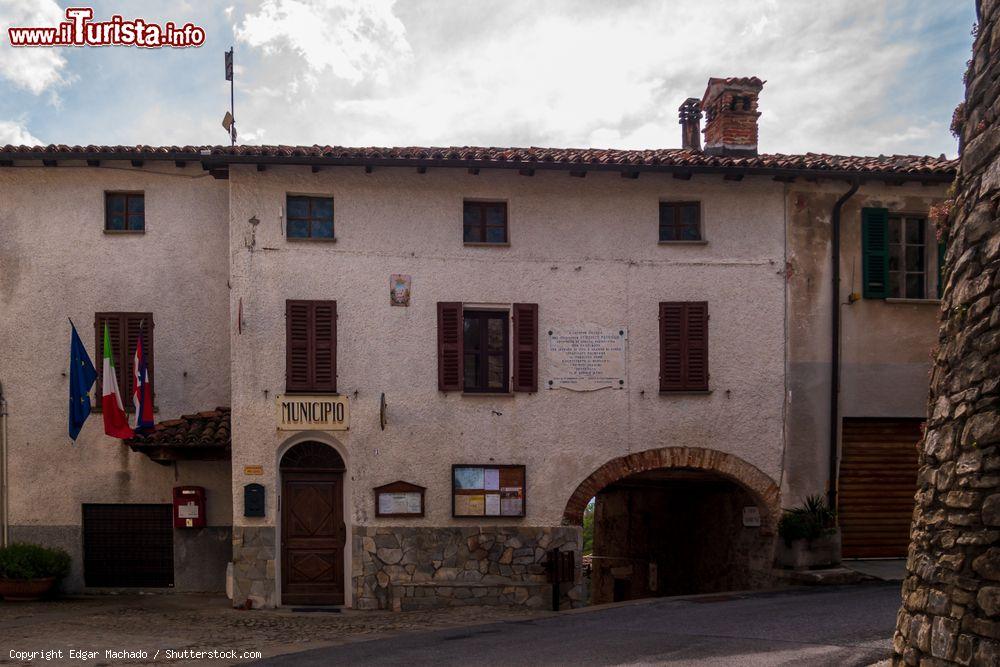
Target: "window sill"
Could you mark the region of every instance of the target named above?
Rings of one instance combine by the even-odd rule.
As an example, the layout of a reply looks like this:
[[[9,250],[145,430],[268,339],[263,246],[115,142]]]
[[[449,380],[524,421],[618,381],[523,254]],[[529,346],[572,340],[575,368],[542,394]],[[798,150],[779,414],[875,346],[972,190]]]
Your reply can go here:
[[[464,247],[510,247],[510,242],[463,242]]]
[[[658,394],[662,396],[687,395],[709,395],[713,393],[713,390],[660,390]]]
[[[513,398],[515,392],[475,392],[463,391],[461,396],[472,397],[490,397],[494,398],[501,397],[506,397]]]
[[[658,245],[707,245],[708,241],[704,239],[699,240],[662,240],[658,241]]]
[[[941,303],[940,299],[932,298],[917,299],[915,298],[885,298],[884,302],[891,304],[929,305],[937,305]]]
[[[114,230],[104,229],[103,233],[107,235],[141,235],[145,234],[145,230]]]
[[[286,235],[286,240],[290,242],[301,242],[332,243],[337,243],[337,237],[329,238],[318,238],[296,237],[287,237]]]

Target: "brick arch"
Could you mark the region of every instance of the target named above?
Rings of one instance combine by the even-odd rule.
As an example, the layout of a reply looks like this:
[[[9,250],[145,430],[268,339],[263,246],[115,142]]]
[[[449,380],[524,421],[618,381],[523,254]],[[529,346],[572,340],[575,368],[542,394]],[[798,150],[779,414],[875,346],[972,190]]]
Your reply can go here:
[[[665,447],[630,454],[610,460],[579,484],[567,502],[562,521],[564,525],[581,525],[585,508],[591,498],[608,485],[636,473],[666,468],[687,469],[709,471],[738,484],[752,494],[762,511],[762,528],[774,530],[780,513],[780,491],[772,479],[755,466],[733,455],[712,449],[683,447]]]

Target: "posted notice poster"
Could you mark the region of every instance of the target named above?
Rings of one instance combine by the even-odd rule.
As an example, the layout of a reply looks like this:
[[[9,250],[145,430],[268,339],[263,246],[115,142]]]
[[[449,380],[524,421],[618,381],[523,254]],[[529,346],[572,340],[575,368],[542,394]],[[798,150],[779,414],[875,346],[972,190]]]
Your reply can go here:
[[[468,516],[523,517],[525,513],[525,467],[520,465],[454,465],[453,470],[453,516],[458,517]]]

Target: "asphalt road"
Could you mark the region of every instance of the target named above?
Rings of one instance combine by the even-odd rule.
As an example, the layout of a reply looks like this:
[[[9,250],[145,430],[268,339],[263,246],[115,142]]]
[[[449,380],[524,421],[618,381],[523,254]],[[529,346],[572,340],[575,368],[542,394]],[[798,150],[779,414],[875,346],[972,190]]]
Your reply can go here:
[[[288,654],[257,663],[269,665],[362,665],[511,667],[525,665],[818,665],[868,665],[888,657],[900,596],[898,582],[799,589],[777,592],[689,599],[669,598],[532,619],[398,636]]]

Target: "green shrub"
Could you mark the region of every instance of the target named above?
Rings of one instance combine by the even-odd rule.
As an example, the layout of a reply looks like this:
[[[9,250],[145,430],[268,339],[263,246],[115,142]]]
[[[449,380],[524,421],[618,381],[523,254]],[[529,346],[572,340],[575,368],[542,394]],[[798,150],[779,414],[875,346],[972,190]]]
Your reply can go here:
[[[70,556],[65,550],[57,548],[49,548],[38,545],[26,543],[14,543],[0,549],[0,579],[25,580],[53,577],[60,579],[68,575],[70,570]]]
[[[833,533],[836,526],[836,513],[830,509],[822,497],[813,495],[807,498],[802,506],[784,511],[778,526],[779,534],[789,546],[795,539],[802,539],[813,540]]]

